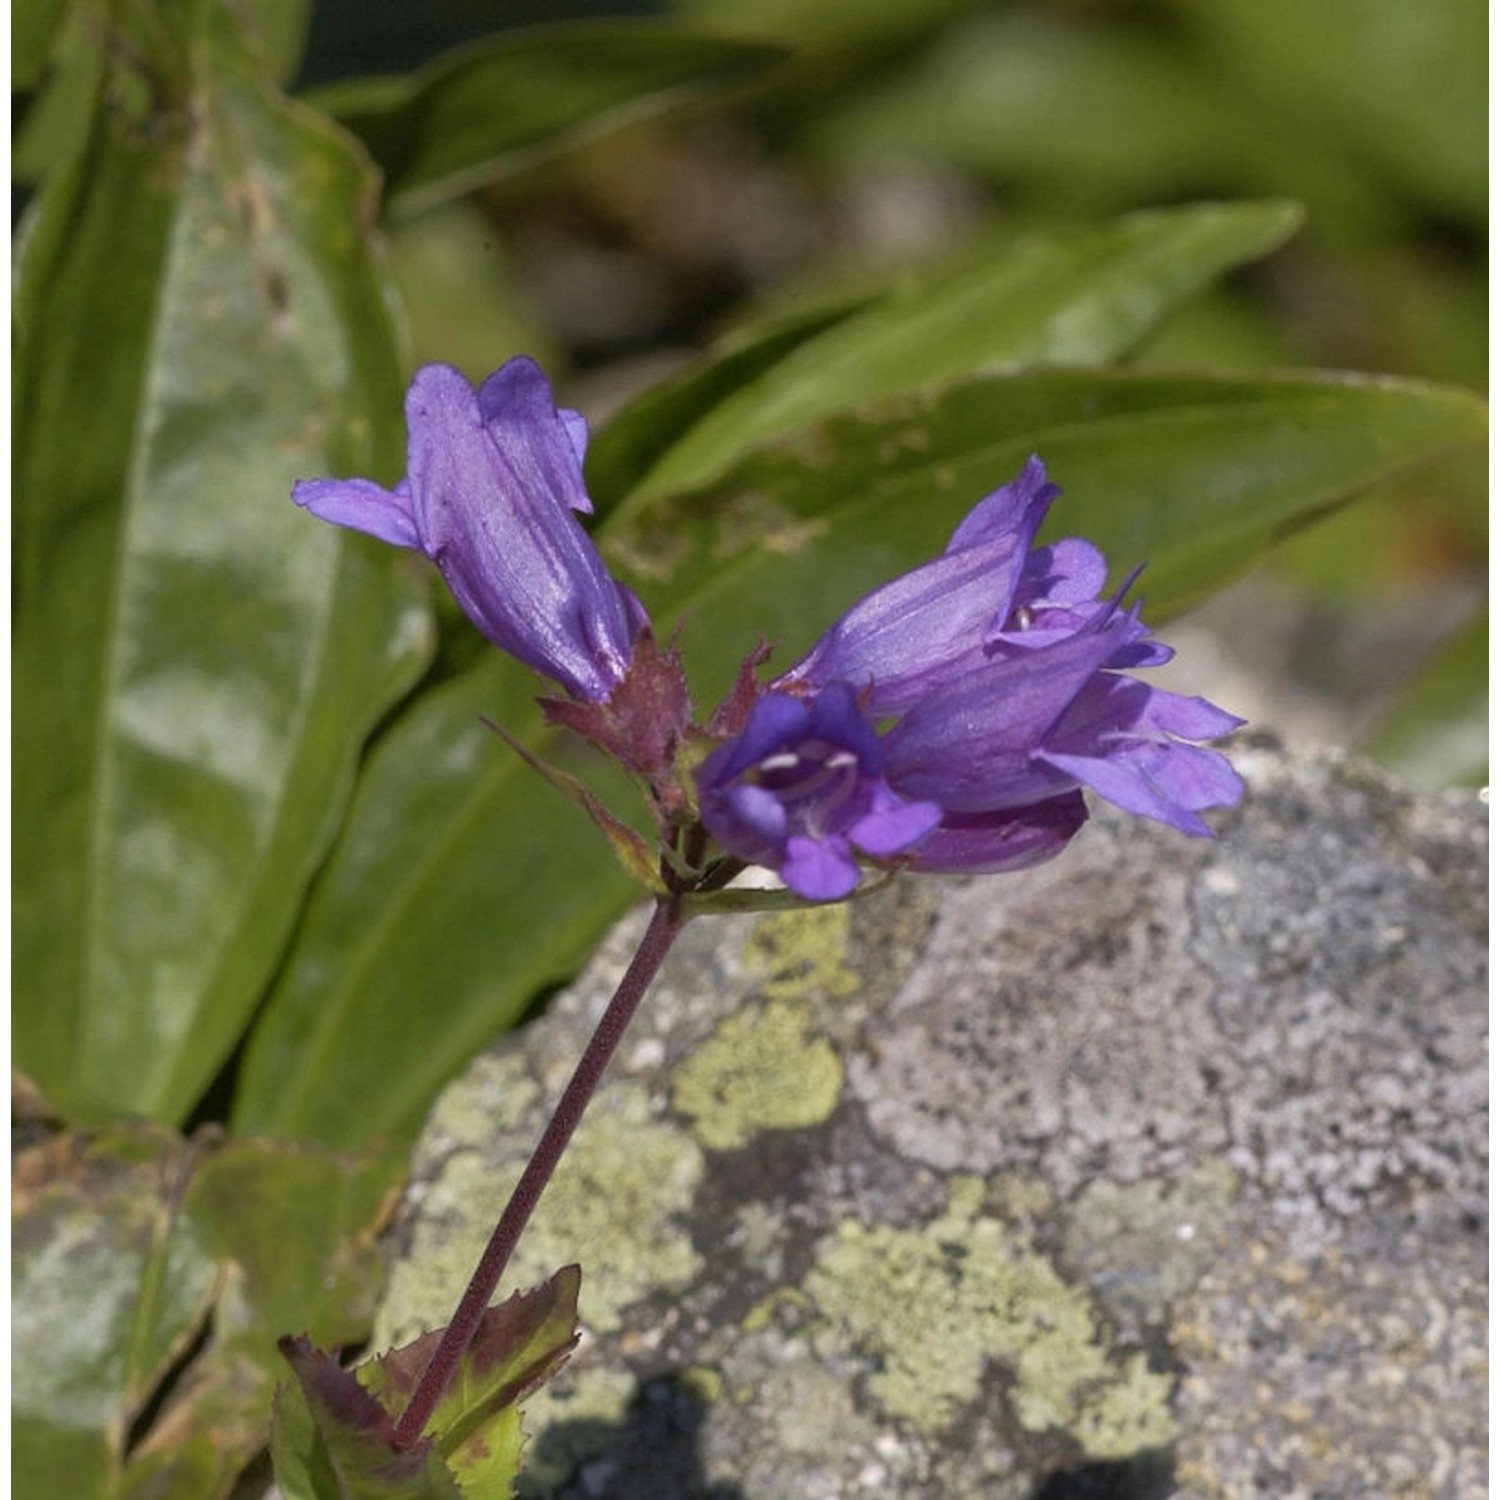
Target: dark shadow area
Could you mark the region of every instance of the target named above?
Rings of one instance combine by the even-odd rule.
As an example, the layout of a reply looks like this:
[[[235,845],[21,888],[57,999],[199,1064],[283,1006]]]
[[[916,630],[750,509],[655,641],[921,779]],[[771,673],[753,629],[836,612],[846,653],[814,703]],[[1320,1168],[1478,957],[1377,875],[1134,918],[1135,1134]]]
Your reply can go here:
[[[517,1493],[520,1500],[588,1500],[605,1495],[611,1500],[750,1500],[736,1482],[709,1482],[704,1470],[698,1442],[706,1410],[704,1401],[688,1381],[677,1375],[666,1375],[640,1385],[622,1422],[615,1423],[589,1418],[553,1422],[529,1444]],[[566,1478],[544,1478],[562,1471]]]
[[[1156,1449],[1120,1460],[1089,1463],[1050,1475],[1034,1493],[1030,1500],[1169,1500],[1176,1488],[1175,1459],[1170,1450]]]

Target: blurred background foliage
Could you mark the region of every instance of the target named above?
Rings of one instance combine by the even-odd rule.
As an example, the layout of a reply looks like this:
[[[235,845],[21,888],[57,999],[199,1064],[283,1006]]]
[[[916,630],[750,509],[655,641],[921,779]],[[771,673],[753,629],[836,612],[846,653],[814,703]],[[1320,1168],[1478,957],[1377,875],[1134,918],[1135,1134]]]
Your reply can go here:
[[[535,681],[484,645],[417,561],[314,524],[285,500],[295,476],[401,473],[400,390],[416,363],[444,359],[477,380],[515,352],[535,354],[594,430],[587,468],[603,550],[664,622],[685,618],[684,646],[705,702],[760,631],[796,650],[859,591],[934,552],[967,505],[1039,449],[1066,490],[1057,521],[1102,543],[1120,573],[1143,558],[1149,619],[1175,621],[1182,685],[1291,735],[1365,748],[1423,787],[1474,784],[1485,776],[1486,24],[1480,0],[1017,0],[686,0],[657,5],[297,0],[19,0],[13,9],[15,291],[15,1040],[19,1087],[17,1471],[31,1496],[194,1499],[255,1491],[281,1330],[355,1344],[368,1324],[377,1235],[411,1135],[441,1082],[572,972],[634,893],[585,827],[479,727],[482,714],[596,780],[599,769],[536,725]]]

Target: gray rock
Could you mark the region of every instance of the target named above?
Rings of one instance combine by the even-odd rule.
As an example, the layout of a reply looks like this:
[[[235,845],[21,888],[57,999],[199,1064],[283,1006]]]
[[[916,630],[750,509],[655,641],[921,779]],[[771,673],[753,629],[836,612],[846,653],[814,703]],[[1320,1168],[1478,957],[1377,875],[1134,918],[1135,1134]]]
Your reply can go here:
[[[529,1495],[627,1500],[788,1500],[872,1496],[1061,1500],[1065,1497],[1478,1497],[1485,1494],[1485,811],[1475,798],[1420,798],[1350,760],[1298,760],[1254,741],[1235,753],[1252,791],[1210,844],[1103,812],[1059,861],[1023,875],[964,880],[901,879],[853,905],[695,923],[667,963],[529,1230],[509,1285],[532,1283],[574,1259],[583,1263],[585,1342],[564,1375],[528,1403]],[[480,1058],[435,1107],[395,1238],[401,1250],[376,1339],[387,1344],[442,1321],[645,921],[637,913],[540,1021]]]

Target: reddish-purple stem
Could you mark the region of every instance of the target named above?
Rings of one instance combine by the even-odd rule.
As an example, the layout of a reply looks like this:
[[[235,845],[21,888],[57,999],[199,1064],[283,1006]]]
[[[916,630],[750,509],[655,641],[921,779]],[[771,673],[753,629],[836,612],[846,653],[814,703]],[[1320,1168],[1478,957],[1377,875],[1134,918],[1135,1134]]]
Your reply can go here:
[[[636,1009],[686,920],[676,894],[660,897],[642,941],[591,1038],[491,1236],[453,1316],[395,1427],[397,1445],[408,1449],[417,1442],[474,1337],[523,1230],[554,1171]]]

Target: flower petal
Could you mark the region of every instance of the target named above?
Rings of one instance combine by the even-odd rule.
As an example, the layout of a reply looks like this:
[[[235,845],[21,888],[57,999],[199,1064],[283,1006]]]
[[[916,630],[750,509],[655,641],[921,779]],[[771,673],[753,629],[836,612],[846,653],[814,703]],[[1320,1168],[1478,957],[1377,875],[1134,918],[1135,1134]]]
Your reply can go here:
[[[1019,808],[976,814],[949,814],[909,857],[909,868],[928,873],[997,873],[1028,868],[1058,855],[1088,818],[1087,808],[1081,793],[1077,791]]]
[[[775,751],[806,734],[812,718],[810,707],[787,694],[769,692],[756,702],[740,735],[714,750],[703,762],[699,770],[699,780],[706,787],[727,784]]]
[[[1108,574],[1105,560],[1097,548],[1080,538],[1065,538],[1032,551],[1028,557],[1018,592],[1017,604],[1033,608],[1062,606],[1090,602],[1098,598],[1103,589]]]
[[[1130,619],[1102,605],[1091,628],[1048,647],[984,666],[928,695],[890,730],[883,742],[887,780],[897,793],[912,799],[935,801],[951,811],[978,813],[1040,801],[1071,789],[1069,777],[1034,759],[1050,733],[1129,629]]]
[[[579,412],[555,407],[549,381],[534,360],[520,355],[499,368],[480,385],[477,394],[480,413],[487,432],[509,459],[521,481],[531,483],[571,509],[590,515],[594,509],[583,482],[581,466],[586,450],[587,424]]]
[[[1045,467],[1037,455],[1031,455],[1016,479],[994,491],[976,504],[959,524],[945,548],[946,555],[1008,536],[1022,536],[1022,550],[1028,547],[1052,503],[1061,493],[1060,489],[1046,481]]]
[[[795,835],[787,841],[786,855],[778,871],[786,885],[797,894],[812,901],[835,901],[849,895],[859,883],[859,871],[844,841],[835,835],[819,839]]]
[[[877,784],[872,792],[869,809],[847,829],[847,837],[857,848],[876,858],[891,857],[906,851],[934,829],[942,819],[942,810],[936,803],[908,801],[894,794],[884,784]]]
[[[420,549],[409,490],[404,481],[393,492],[366,479],[318,479],[297,481],[293,486],[292,499],[320,519],[374,536],[380,540],[397,546]]]
[[[1149,817],[1194,835],[1207,836],[1212,830],[1196,814],[1204,808],[1233,805],[1244,790],[1241,780],[1222,754],[1182,741],[1215,739],[1243,722],[1201,698],[1174,694],[1135,679],[1102,673],[1080,693],[1037,759],[1071,776],[1132,813]]]
[[[935,683],[979,661],[985,635],[997,614],[1006,611],[1024,558],[1025,538],[1000,536],[958,552],[947,554],[892,581],[860,600],[825,632],[809,653],[777,680],[776,686],[820,688],[837,681],[851,684],[865,697],[868,710],[879,717],[904,711],[930,690]]]

